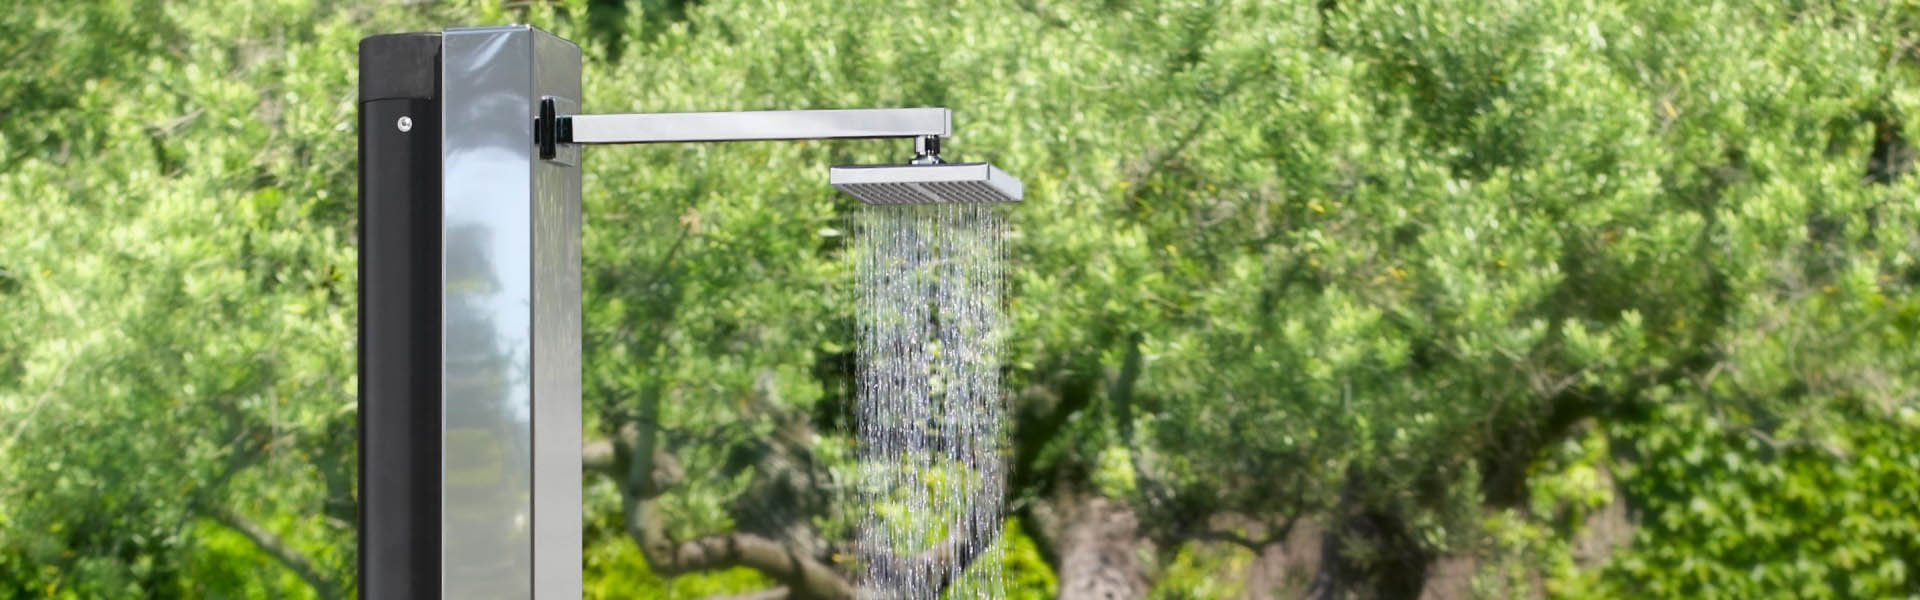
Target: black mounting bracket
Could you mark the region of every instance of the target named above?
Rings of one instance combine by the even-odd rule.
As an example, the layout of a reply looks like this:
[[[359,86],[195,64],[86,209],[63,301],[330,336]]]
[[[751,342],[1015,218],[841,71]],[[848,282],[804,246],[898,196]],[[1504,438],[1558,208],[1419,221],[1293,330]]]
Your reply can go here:
[[[570,131],[562,137],[560,129],[570,124],[565,120],[558,118],[554,99],[549,96],[541,99],[535,124],[535,141],[539,148],[539,158],[552,161],[557,155],[557,144],[570,141],[571,137]]]

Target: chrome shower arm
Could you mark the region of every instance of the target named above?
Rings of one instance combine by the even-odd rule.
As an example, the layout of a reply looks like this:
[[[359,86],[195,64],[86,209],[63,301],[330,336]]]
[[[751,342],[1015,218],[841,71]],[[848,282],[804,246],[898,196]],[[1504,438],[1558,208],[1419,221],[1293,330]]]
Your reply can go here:
[[[580,145],[873,138],[914,138],[914,155],[903,165],[832,168],[828,179],[833,186],[869,204],[970,203],[1019,202],[1025,196],[1021,182],[987,163],[951,164],[940,158],[941,138],[951,134],[951,111],[945,108],[916,108],[560,115],[555,97],[540,100],[534,131],[540,159],[559,160],[561,147]]]
[[[929,136],[944,137],[951,133],[951,112],[945,108],[897,108],[893,109],[866,109],[612,114],[557,115],[555,142],[578,144],[617,144],[866,138],[916,138]]]

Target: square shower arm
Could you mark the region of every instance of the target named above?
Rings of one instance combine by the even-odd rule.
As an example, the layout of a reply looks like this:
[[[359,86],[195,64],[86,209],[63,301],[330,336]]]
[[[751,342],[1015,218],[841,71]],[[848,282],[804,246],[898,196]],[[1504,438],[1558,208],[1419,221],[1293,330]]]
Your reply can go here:
[[[945,137],[951,134],[951,111],[945,108],[891,108],[887,109],[859,109],[570,115],[557,115],[555,137],[558,143],[589,144],[619,144],[821,139]]]

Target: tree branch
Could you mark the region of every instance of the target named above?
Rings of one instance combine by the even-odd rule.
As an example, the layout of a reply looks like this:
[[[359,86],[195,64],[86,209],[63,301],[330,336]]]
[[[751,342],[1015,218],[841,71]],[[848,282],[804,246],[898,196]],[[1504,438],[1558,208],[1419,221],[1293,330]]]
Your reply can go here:
[[[705,600],[789,600],[791,596],[790,590],[783,586],[767,590],[726,596],[712,596]]]
[[[625,513],[625,532],[636,542],[654,572],[669,576],[701,571],[739,567],[752,568],[784,584],[794,600],[854,600],[854,585],[828,564],[777,541],[745,532],[701,537],[683,542],[666,536],[665,520],[657,504],[657,497],[680,480],[678,468],[671,455],[659,448],[658,423],[660,392],[657,387],[642,391],[638,416],[619,426],[617,437],[609,443],[611,453],[594,448],[592,464],[619,469],[606,474],[619,473]]]
[[[752,568],[786,585],[794,598],[813,600],[852,600],[855,596],[853,585],[830,566],[793,551],[779,542],[757,535],[741,533],[707,536],[678,543],[665,535],[661,516],[653,499],[641,499],[630,495],[627,499],[626,532],[637,541],[650,566],[656,573],[669,576],[701,571],[740,567]]]
[[[591,475],[600,475],[617,478],[620,469],[616,463],[614,447],[611,440],[602,439],[588,442],[583,445],[582,452],[582,465],[584,474]]]
[[[998,502],[991,499],[975,497],[971,500],[967,514],[958,521],[957,531],[931,549],[911,557],[876,557],[882,564],[874,565],[880,572],[878,584],[884,585],[888,582],[918,580],[931,582],[933,595],[938,596],[955,583],[955,576],[966,571],[997,538],[1002,527]]]
[[[1257,554],[1263,551],[1267,546],[1286,540],[1301,517],[1297,514],[1287,518],[1278,525],[1250,517],[1244,518],[1264,525],[1264,535],[1251,537],[1242,532],[1220,527],[1206,528],[1182,532],[1181,537],[1192,540],[1203,541],[1225,542],[1243,547]]]
[[[320,598],[342,598],[337,584],[322,573],[307,556],[294,549],[283,540],[264,527],[246,518],[226,506],[206,507],[204,513],[208,518],[245,536],[258,547],[295,573],[310,586]]]

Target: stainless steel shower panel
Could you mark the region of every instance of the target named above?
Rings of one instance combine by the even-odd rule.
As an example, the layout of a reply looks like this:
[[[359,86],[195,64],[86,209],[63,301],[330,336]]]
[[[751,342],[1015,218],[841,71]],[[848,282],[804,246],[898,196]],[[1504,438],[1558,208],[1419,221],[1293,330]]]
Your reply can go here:
[[[566,41],[527,26],[448,29],[443,35],[443,177],[443,429],[441,503],[442,598],[578,599],[581,595],[580,230],[579,148],[565,147],[554,161],[538,159],[534,135],[536,108],[545,97],[567,110],[578,110],[581,66],[579,48]]]
[[[694,142],[946,136],[951,134],[951,112],[944,108],[903,108],[899,109],[855,109],[572,115],[561,112],[571,135],[562,135],[560,141],[578,144],[612,144]]]

